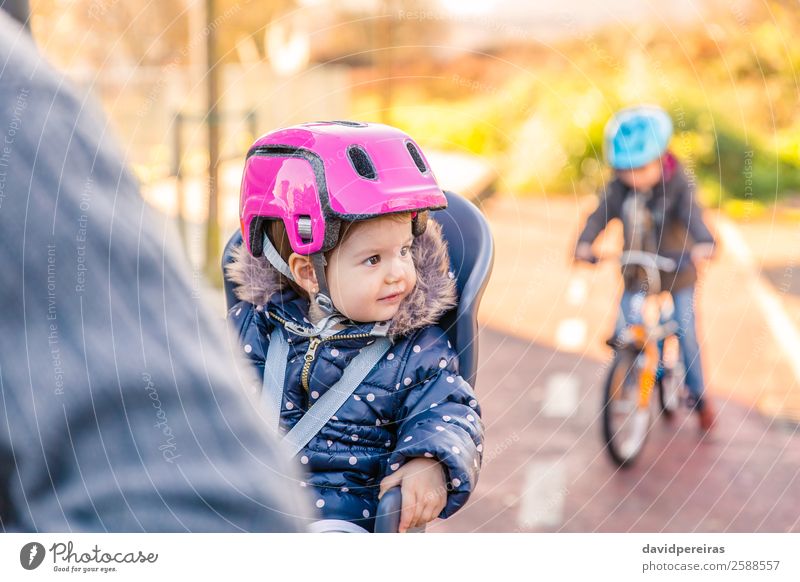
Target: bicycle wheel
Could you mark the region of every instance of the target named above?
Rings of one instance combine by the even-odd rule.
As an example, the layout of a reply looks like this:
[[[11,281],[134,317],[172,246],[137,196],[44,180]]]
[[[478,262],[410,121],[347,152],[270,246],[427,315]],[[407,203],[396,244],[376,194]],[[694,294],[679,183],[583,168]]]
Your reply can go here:
[[[609,455],[616,464],[624,468],[631,466],[642,451],[652,423],[652,411],[649,405],[641,409],[639,405],[642,377],[645,359],[643,354],[632,350],[623,350],[615,353],[614,359],[606,379],[602,416],[603,420],[603,434]]]
[[[663,371],[659,376],[657,383],[661,414],[667,420],[671,420],[680,405],[684,379],[684,370],[681,358],[677,336],[669,336],[665,341],[662,359]]]

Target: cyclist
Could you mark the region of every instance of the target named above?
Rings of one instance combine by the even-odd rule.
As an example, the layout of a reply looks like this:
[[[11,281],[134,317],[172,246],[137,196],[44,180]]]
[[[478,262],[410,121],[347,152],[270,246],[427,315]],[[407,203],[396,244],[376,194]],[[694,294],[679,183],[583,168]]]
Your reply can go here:
[[[575,259],[592,263],[598,261],[592,250],[593,241],[612,219],[621,219],[623,226],[625,250],[642,250],[678,260],[675,272],[661,272],[661,290],[671,292],[679,328],[678,335],[686,371],[685,382],[689,392],[688,406],[698,413],[701,430],[708,431],[714,426],[715,415],[705,391],[700,352],[695,323],[695,286],[698,275],[695,263],[710,259],[714,253],[716,242],[702,218],[702,212],[696,201],[694,182],[668,148],[673,129],[672,121],[664,110],[656,106],[635,106],[618,111],[607,124],[604,133],[604,149],[607,162],[614,171],[614,179],[605,185],[598,207],[588,218],[579,238],[575,251]],[[624,288],[620,303],[620,314],[612,344],[625,325],[640,321],[640,309],[647,291],[647,282],[639,268],[623,268]]]
[[[236,378],[249,377],[244,362],[226,353],[203,353],[204,346],[226,344],[225,331],[204,303],[188,299],[192,287],[191,272],[164,219],[145,203],[110,134],[108,122],[48,64],[25,31],[0,8],[0,98],[5,150],[0,154],[0,290],[3,305],[0,368],[0,532],[211,532],[234,531],[281,532],[301,531],[312,504],[301,492],[286,488],[295,474],[260,421]]]

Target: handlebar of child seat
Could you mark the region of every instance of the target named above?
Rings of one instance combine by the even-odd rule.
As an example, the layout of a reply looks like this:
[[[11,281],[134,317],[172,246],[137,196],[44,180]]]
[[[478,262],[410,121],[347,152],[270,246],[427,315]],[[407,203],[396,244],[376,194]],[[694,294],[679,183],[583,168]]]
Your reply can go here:
[[[401,488],[398,486],[390,489],[382,496],[377,509],[374,529],[375,533],[397,533],[399,528],[401,516],[402,503]]]
[[[397,486],[387,491],[380,500],[377,508],[374,527],[374,533],[397,533],[400,525],[402,502],[401,488]],[[313,522],[307,530],[311,533],[367,533],[367,530],[350,522],[336,519],[326,519]]]

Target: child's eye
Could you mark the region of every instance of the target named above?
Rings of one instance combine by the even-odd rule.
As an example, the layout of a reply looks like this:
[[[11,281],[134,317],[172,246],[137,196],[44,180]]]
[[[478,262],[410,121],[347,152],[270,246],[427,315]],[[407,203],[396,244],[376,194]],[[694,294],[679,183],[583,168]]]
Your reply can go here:
[[[376,265],[380,261],[380,257],[378,255],[374,255],[363,261],[367,264],[372,265]]]
[[[410,246],[406,246],[401,249],[401,256],[405,256],[404,257],[408,255],[410,251]]]

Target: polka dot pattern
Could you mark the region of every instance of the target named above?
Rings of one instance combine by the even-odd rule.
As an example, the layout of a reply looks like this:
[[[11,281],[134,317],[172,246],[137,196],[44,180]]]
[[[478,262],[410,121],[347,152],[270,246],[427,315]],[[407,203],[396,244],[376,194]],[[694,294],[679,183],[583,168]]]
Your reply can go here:
[[[380,478],[366,473],[384,459],[395,457],[398,462],[380,464],[392,474],[403,466],[402,452],[432,460],[447,459],[449,476],[445,479],[449,490],[468,488],[478,473],[480,463],[474,447],[481,453],[484,447],[451,437],[450,431],[462,432],[451,423],[458,423],[474,440],[481,421],[477,412],[478,403],[468,386],[454,370],[453,345],[447,338],[421,333],[416,342],[402,339],[385,352],[385,365],[376,367],[371,378],[350,395],[356,403],[341,408],[342,417],[332,416],[329,425],[298,457],[307,475],[312,455],[318,464],[324,460],[337,463],[338,470],[319,482],[298,482],[317,494],[309,499],[319,511],[335,513],[341,504],[356,504],[349,511],[368,519],[374,507],[363,500],[362,486],[375,487]],[[358,351],[356,346],[326,342],[320,347],[325,359],[318,359],[315,377],[317,388],[306,393],[311,410],[335,381],[350,357]],[[408,423],[409,430],[401,435],[397,434],[404,419],[391,416],[405,400],[409,416],[420,414],[428,422]],[[308,338],[295,335],[289,352],[300,361],[289,369],[299,371]],[[287,397],[296,393],[287,391],[283,410],[298,410],[292,414],[299,416],[307,406],[304,398],[293,404]],[[248,354],[262,351],[261,344],[251,334],[239,345]],[[442,409],[424,416],[425,406]],[[293,389],[300,385],[297,378]]]

